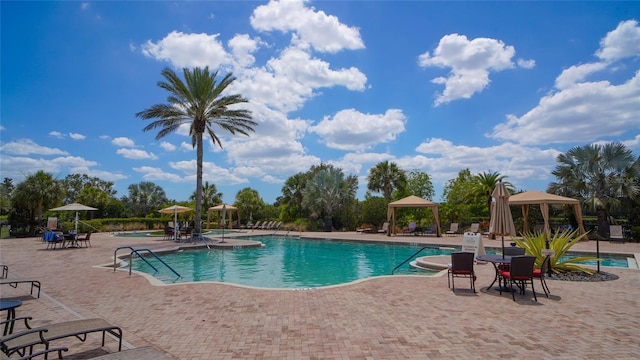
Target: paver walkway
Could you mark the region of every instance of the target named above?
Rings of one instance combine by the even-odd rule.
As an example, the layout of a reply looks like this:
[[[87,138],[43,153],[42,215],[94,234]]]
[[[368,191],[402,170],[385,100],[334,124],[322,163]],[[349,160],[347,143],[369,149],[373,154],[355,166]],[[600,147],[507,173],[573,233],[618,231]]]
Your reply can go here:
[[[9,277],[32,277],[42,281],[42,294],[39,300],[30,296],[28,286],[20,285],[15,289],[5,285],[0,290],[2,298],[16,298],[24,301],[17,314],[33,316],[35,326],[82,317],[101,317],[123,328],[125,347],[153,346],[177,359],[481,359],[489,358],[556,359],[640,359],[640,270],[602,268],[621,277],[614,281],[591,283],[548,281],[552,296],[546,299],[538,285],[538,301],[520,295],[515,303],[509,294],[500,295],[494,289],[485,289],[494,276],[491,264],[477,266],[479,292],[475,294],[464,288],[465,281],[459,281],[460,290],[455,293],[448,289],[446,275],[437,277],[398,276],[377,278],[341,286],[308,290],[266,290],[211,283],[154,286],[143,276],[96,267],[96,265],[113,263],[113,252],[120,245],[157,249],[174,247],[174,243],[156,238],[135,238],[113,237],[108,234],[92,234],[92,248],[49,250],[37,239],[0,239],[0,262],[9,266]],[[54,343],[71,348],[65,359],[83,359],[117,350],[117,343],[109,338],[102,349],[99,336],[90,336],[86,343],[71,338]],[[429,237],[366,235],[353,233],[308,234],[323,237],[418,242],[460,245],[462,237]],[[614,244],[600,242],[602,252],[640,253],[640,243]],[[577,244],[576,249],[594,250],[594,241]],[[485,245],[499,247],[501,242],[484,238]]]

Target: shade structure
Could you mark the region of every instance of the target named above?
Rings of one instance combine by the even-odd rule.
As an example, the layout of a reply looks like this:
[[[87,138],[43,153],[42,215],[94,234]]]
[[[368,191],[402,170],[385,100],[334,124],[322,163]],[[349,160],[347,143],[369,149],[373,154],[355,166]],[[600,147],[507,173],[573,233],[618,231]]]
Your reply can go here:
[[[179,213],[191,211],[192,209],[188,207],[178,205],[175,205],[159,210],[159,212],[164,213],[173,213],[174,215],[174,241],[177,241],[177,237],[178,235],[179,229],[177,225],[178,224],[177,219],[177,214]]]
[[[490,229],[492,234],[499,235],[502,237],[502,250],[503,258],[505,249],[504,242],[504,235],[512,236],[516,235],[515,227],[509,206],[509,200],[510,194],[504,183],[500,181],[493,190],[492,195],[494,199],[494,203],[491,209]]]
[[[433,213],[436,230],[436,236],[441,237],[441,230],[439,222],[438,207],[437,209],[438,204],[434,202],[424,199],[414,195],[411,195],[402,199],[392,202],[388,204],[388,211],[387,220],[390,225],[391,233],[396,234],[396,228],[395,224],[397,215],[397,208],[431,208]]]
[[[75,222],[74,220],[75,225],[74,226],[75,232],[77,235],[78,224],[79,220],[79,216],[78,211],[94,211],[99,209],[91,207],[78,203],[71,203],[63,206],[50,209],[50,211],[75,211]]]
[[[540,207],[544,222],[544,233],[546,237],[550,234],[549,221],[549,205],[569,205],[572,207],[578,226],[578,233],[579,235],[586,234],[582,220],[582,214],[579,200],[562,196],[534,190],[524,192],[514,195],[509,198],[509,205],[521,205],[524,220],[523,227],[523,233],[527,233],[529,232],[527,219],[529,211],[529,205],[539,205]],[[586,235],[585,235],[583,239],[588,240]]]
[[[237,207],[227,204],[221,204],[209,208],[207,214],[207,227],[209,227],[210,217],[210,212],[218,212],[222,213],[224,207],[225,215],[228,213],[228,221],[226,221],[226,217],[224,217],[225,223],[230,230],[233,226],[233,213],[235,212],[239,225],[240,221],[239,210]]]

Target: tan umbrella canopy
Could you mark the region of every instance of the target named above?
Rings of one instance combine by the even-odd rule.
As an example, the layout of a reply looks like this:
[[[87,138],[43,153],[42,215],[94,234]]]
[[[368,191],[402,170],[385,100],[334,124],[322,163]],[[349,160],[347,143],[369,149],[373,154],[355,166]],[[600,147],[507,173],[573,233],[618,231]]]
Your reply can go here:
[[[491,209],[490,232],[493,234],[502,236],[502,253],[504,258],[504,235],[512,236],[516,235],[516,231],[509,205],[510,194],[504,183],[500,181],[497,185],[492,193],[495,201]]]
[[[240,221],[239,212],[238,208],[228,204],[221,204],[216,206],[210,207],[207,214],[207,227],[209,227],[210,217],[210,212],[219,212],[222,214],[224,210],[224,214],[229,213],[228,217],[230,220],[224,219],[229,229],[231,229],[233,225],[233,212],[235,211],[238,222],[239,225]]]
[[[174,205],[169,207],[159,210],[160,213],[173,213],[174,215],[174,241],[177,241],[178,228],[177,230],[176,226],[178,223],[177,218],[177,214],[179,213],[191,211],[193,210],[191,208],[178,205]]]
[[[427,207],[432,209],[433,214],[436,227],[436,236],[441,237],[441,230],[439,222],[439,217],[438,212],[437,203],[424,199],[414,195],[409,196],[404,198],[390,203],[388,205],[388,212],[387,221],[390,223],[391,231],[394,235],[396,232],[396,228],[395,224],[397,215],[397,208],[425,208]]]
[[[62,206],[50,209],[50,211],[75,211],[75,233],[77,234],[78,225],[79,219],[78,211],[90,211],[99,210],[96,208],[91,207],[78,203],[73,203]]]
[[[531,190],[519,194],[513,195],[509,198],[509,205],[522,205],[522,211],[524,220],[523,227],[523,232],[525,233],[529,232],[527,220],[528,216],[529,205],[539,205],[544,221],[544,233],[546,237],[550,234],[549,221],[549,205],[571,205],[578,224],[578,234],[581,235],[586,233],[583,223],[580,202],[576,199],[561,196],[539,191]],[[584,239],[587,239],[586,234]]]

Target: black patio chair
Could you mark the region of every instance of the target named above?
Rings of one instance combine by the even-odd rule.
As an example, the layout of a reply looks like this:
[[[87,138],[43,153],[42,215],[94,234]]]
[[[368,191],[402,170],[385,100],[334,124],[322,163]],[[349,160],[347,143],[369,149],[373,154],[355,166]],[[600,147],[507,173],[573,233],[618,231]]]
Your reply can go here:
[[[535,301],[537,301],[534,287],[533,278],[534,266],[536,257],[532,256],[512,256],[509,270],[500,271],[500,277],[502,278],[505,285],[509,282],[513,299],[515,302],[515,292],[513,288],[513,284],[516,284],[519,289],[521,294],[524,295],[526,288],[526,284],[530,282]],[[500,287],[500,294],[502,294],[502,287]]]
[[[474,293],[476,292],[475,287],[475,278],[476,278],[474,270],[474,253],[468,252],[455,252],[451,254],[451,260],[452,262],[450,267],[448,270],[448,283],[449,287],[455,292],[455,277],[462,277],[470,279],[470,286]]]

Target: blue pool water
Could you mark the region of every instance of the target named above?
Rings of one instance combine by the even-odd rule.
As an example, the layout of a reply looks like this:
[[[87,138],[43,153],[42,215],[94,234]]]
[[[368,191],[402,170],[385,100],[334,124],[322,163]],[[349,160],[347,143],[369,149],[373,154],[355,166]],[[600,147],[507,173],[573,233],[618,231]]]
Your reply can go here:
[[[188,250],[160,255],[162,259],[177,271],[182,276],[178,279],[173,273],[153,258],[146,258],[160,271],[156,273],[143,261],[135,258],[132,269],[152,274],[165,283],[209,281],[223,282],[265,288],[302,288],[326,286],[346,283],[360,279],[390,274],[393,269],[425,245],[390,244],[325,240],[309,240],[287,237],[260,237],[252,239],[264,243],[265,247],[255,248],[240,248],[223,250],[207,249]],[[448,255],[454,250],[434,247],[425,250],[417,256]],[[394,274],[425,274],[425,270],[415,270],[407,264],[396,270]],[[600,265],[627,267],[626,258],[611,258]]]

